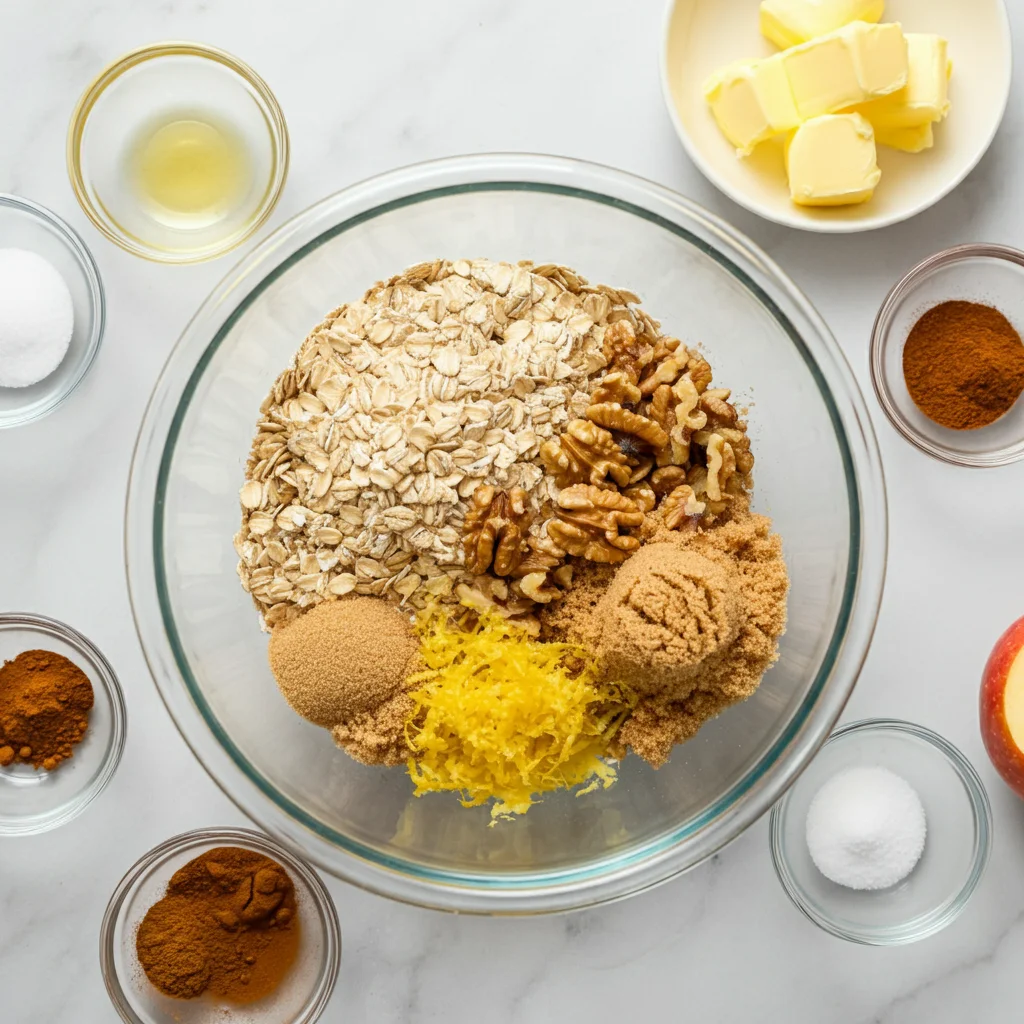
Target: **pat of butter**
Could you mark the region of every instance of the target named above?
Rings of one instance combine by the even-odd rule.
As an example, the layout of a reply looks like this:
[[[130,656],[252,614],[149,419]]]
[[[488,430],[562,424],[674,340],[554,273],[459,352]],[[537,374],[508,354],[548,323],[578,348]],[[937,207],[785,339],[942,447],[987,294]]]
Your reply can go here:
[[[901,127],[895,128],[883,126],[878,126],[874,128],[876,145],[883,145],[910,153],[918,153],[930,148],[934,145],[934,135],[932,121],[924,124],[912,127]]]
[[[836,31],[770,57],[766,63],[777,60],[785,67],[799,115],[805,120],[846,108],[893,92],[906,86],[908,71],[907,45],[900,25],[894,23],[877,25],[864,22],[854,22]]]
[[[749,154],[758,143],[778,134],[792,130],[800,121],[783,65],[773,58],[765,60],[739,62],[722,69],[709,79],[704,87],[705,96],[722,131],[741,154]]]
[[[814,206],[834,206],[862,203],[871,198],[881,176],[878,166],[874,134],[870,123],[859,113],[847,113],[816,117],[805,122],[794,133],[787,146],[786,162],[792,200],[799,205]]]
[[[881,19],[884,8],[884,0],[764,0],[760,5],[760,27],[763,35],[782,49],[798,45],[819,36],[827,34],[853,21],[878,23]]]
[[[937,35],[909,33],[905,36],[908,52],[908,77],[905,87],[889,95],[856,107],[877,127],[909,128],[944,119],[949,110],[948,83],[952,68],[948,57],[946,40]]]

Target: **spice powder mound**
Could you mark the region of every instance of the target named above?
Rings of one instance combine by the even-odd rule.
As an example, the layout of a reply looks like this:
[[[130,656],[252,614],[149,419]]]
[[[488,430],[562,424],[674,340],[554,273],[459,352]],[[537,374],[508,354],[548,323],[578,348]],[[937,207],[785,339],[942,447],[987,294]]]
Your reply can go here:
[[[907,339],[903,354],[903,371],[908,390],[915,404],[933,422],[953,430],[973,430],[992,424],[1011,408],[1024,390],[1024,344],[1011,323],[999,310],[986,305],[960,300],[944,302],[928,310],[914,325]]]
[[[94,702],[93,688],[85,672],[63,655],[44,650],[28,650],[0,666],[0,767],[19,761],[50,772],[72,755],[74,748],[84,738],[88,725],[88,717]]]
[[[206,993],[236,1004],[252,1003],[273,993],[286,978],[296,959],[300,937],[294,886],[286,871],[278,863],[258,853],[237,847],[220,847],[207,852],[187,863],[172,876],[165,896],[149,908],[136,934],[136,948],[139,962],[150,982],[166,995],[189,1000]]]

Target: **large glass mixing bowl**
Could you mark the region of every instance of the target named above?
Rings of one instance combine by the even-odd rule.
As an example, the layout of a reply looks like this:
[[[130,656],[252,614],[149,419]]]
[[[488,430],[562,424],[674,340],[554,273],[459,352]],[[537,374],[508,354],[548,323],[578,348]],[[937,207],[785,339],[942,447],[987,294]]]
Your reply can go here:
[[[878,449],[859,388],[824,322],[792,283],[762,252],[722,222],[663,187],[607,168],[551,157],[495,155],[452,159],[411,167],[351,187],[302,213],[251,253],[217,288],[189,325],[161,373],[142,425],[128,493],[126,545],[130,591],[140,639],[163,699],[192,750],[228,795],[268,832],[300,849],[322,868],[366,888],[408,902],[459,911],[518,913],[568,909],[618,898],[667,879],[707,858],[758,818],[782,794],[828,735],[853,687],[872,635],[883,587],[887,532],[884,484]],[[657,773],[633,756],[624,761],[614,787],[584,796],[551,794],[524,816],[489,829],[487,808],[464,809],[451,794],[415,798],[404,770],[362,767],[334,746],[328,733],[298,718],[279,695],[267,665],[265,636],[236,576],[232,537],[239,521],[238,492],[260,402],[301,341],[326,312],[413,263],[439,256],[474,257],[569,264],[591,280],[632,289],[668,332],[705,346],[716,375],[751,409],[756,507],[775,518],[793,584],[781,656],[754,697],[709,724]]]

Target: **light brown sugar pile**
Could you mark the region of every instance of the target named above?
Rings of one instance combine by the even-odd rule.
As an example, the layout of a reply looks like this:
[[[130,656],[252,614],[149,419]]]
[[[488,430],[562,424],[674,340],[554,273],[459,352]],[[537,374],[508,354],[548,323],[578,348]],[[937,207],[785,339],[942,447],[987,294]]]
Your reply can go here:
[[[777,642],[785,627],[788,580],[779,537],[771,532],[771,520],[739,509],[733,518],[706,531],[672,531],[656,528],[643,548],[619,568],[609,584],[609,570],[582,572],[561,606],[542,613],[544,634],[585,644],[601,657],[605,674],[629,684],[641,697],[619,733],[618,740],[656,767],[665,763],[673,746],[694,736],[704,723],[733,704],[752,695],[777,655]]]
[[[380,598],[358,596],[324,602],[273,632],[269,645],[269,663],[284,697],[296,712],[313,723],[327,728],[374,713],[400,692],[419,648],[407,617]]]
[[[406,763],[411,755],[405,740],[405,723],[415,712],[415,704],[405,691],[398,693],[376,709],[339,723],[333,730],[333,738],[352,758],[364,764],[394,766]]]
[[[608,676],[628,680],[638,694],[682,699],[690,694],[710,665],[726,656],[739,632],[744,611],[732,567],[670,542],[648,544],[625,563],[595,609],[596,646]]]

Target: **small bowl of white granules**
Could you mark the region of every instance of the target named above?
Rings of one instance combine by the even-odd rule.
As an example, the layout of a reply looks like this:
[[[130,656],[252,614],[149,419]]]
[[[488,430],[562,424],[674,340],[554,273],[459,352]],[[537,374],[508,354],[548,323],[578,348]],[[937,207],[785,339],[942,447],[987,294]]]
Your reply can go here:
[[[91,366],[102,338],[105,314],[104,295],[96,264],[81,238],[64,221],[42,206],[17,196],[0,193],[0,428],[23,425],[50,413],[74,391]]]
[[[796,907],[824,930],[847,940],[875,946],[911,943],[938,932],[958,916],[977,887],[987,863],[991,837],[991,809],[983,784],[968,760],[941,736],[905,721],[874,719],[851,724],[834,732],[810,766],[772,810],[770,821],[771,853],[778,877]]]

